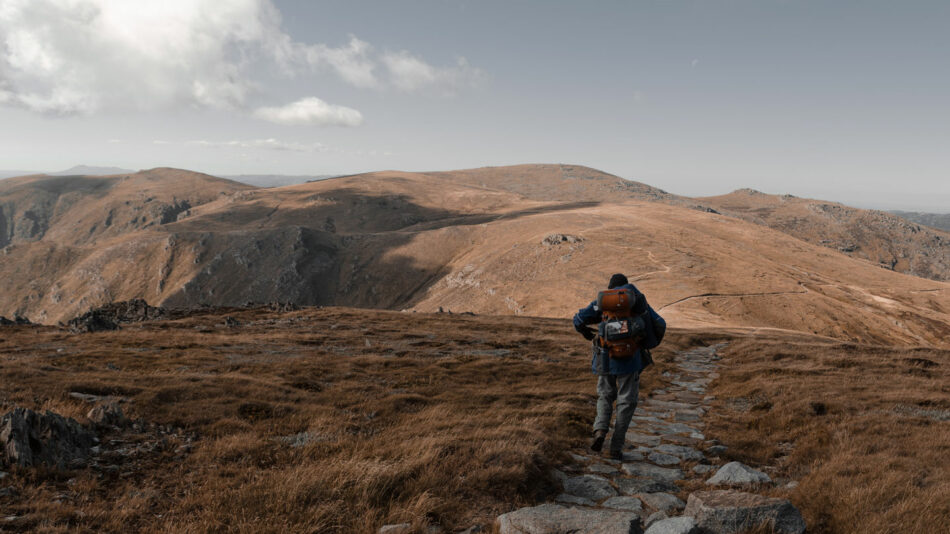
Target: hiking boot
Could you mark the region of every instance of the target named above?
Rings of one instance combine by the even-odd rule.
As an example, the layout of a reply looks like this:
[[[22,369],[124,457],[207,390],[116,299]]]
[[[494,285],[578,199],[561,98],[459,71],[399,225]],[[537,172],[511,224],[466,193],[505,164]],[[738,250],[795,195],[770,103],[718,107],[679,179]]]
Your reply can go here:
[[[611,450],[609,454],[609,456],[611,460],[622,461],[623,459],[623,455],[622,451],[618,450]]]
[[[606,430],[595,430],[593,438],[590,445],[590,449],[596,452],[600,452],[604,443],[607,432]]]

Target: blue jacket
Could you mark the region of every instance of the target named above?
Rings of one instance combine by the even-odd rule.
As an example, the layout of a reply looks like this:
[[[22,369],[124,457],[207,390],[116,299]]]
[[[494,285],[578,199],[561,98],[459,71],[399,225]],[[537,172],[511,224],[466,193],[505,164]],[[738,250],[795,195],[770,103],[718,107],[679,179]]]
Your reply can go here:
[[[642,357],[642,351],[638,350],[632,358],[616,359],[602,356],[600,348],[593,344],[591,369],[594,374],[603,375],[622,375],[636,373],[640,373],[646,366]],[[575,328],[587,325],[594,325],[602,322],[602,314],[594,300],[586,307],[578,311],[573,318]],[[657,314],[652,308],[648,306],[648,317],[647,332],[643,348],[648,350],[656,347],[659,343],[654,333],[655,329],[652,323],[656,323],[665,328],[666,324],[664,319]],[[631,288],[639,299],[642,295],[633,284],[626,284],[621,288]]]

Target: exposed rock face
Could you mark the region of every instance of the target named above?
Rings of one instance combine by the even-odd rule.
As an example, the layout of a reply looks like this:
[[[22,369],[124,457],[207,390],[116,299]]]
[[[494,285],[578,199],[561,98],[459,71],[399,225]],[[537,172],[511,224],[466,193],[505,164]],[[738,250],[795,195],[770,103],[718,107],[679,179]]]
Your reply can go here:
[[[597,534],[640,534],[642,531],[639,525],[639,517],[635,512],[576,508],[570,508],[554,504],[544,504],[539,506],[521,509],[499,516],[497,522],[500,534],[565,534],[574,533]]]
[[[775,534],[802,534],[805,530],[805,523],[799,511],[787,500],[728,490],[694,492],[690,495],[684,514],[695,518],[697,524],[701,529],[719,534],[737,534],[746,530],[756,528],[771,528]]]
[[[0,446],[3,452],[2,463],[27,467],[41,464],[62,469],[82,460],[87,457],[96,440],[93,433],[85,429],[73,419],[68,419],[49,411],[43,414],[22,408],[17,408],[0,418]]]
[[[718,470],[716,474],[707,481],[706,484],[713,485],[740,485],[772,482],[769,476],[763,473],[739,462],[734,461],[727,464]]]
[[[121,427],[130,423],[122,411],[117,402],[106,402],[93,407],[86,415],[92,423],[101,426],[108,426]]]
[[[583,238],[574,235],[564,234],[551,234],[542,239],[542,244],[549,245],[549,246],[558,245],[564,243],[578,243],[583,241]]]
[[[164,308],[150,306],[144,299],[133,299],[127,301],[115,302],[89,311],[68,321],[67,324],[71,331],[79,333],[114,330],[118,329],[120,323],[130,323],[157,319],[165,317],[167,313]]]

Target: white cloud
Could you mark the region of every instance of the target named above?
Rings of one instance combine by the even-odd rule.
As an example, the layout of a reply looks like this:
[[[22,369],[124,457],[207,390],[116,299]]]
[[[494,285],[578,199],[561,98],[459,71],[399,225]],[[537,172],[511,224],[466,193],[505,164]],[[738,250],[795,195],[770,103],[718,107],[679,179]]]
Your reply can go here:
[[[197,140],[188,142],[187,144],[206,147],[219,148],[265,149],[270,150],[300,152],[323,152],[331,149],[323,144],[318,142],[308,143],[286,142],[271,138],[266,139],[244,140],[218,141]]]
[[[357,126],[362,123],[363,118],[360,112],[351,108],[329,104],[316,97],[309,97],[278,107],[261,107],[254,111],[254,116],[261,119],[280,124],[289,125],[351,126]]]
[[[352,36],[344,46],[295,42],[282,28],[280,13],[270,0],[172,0],[150,1],[110,0],[1,0],[0,5],[0,105],[13,105],[48,114],[89,114],[105,109],[164,109],[183,106],[218,109],[245,110],[254,96],[265,93],[260,73],[274,70],[291,77],[309,71],[328,71],[355,87],[371,89],[394,87],[407,91],[436,88],[450,93],[477,78],[481,72],[468,66],[463,58],[454,67],[438,68],[407,52],[379,53],[368,43]],[[354,121],[352,113],[346,113],[334,123]],[[321,124],[321,120],[312,119],[310,123]]]
[[[455,67],[437,68],[405,50],[399,52],[388,52],[382,55],[381,60],[389,72],[391,83],[399,89],[410,92],[425,89],[433,88],[450,94],[463,87],[478,84],[485,76],[484,72],[470,66],[465,58],[458,58]]]

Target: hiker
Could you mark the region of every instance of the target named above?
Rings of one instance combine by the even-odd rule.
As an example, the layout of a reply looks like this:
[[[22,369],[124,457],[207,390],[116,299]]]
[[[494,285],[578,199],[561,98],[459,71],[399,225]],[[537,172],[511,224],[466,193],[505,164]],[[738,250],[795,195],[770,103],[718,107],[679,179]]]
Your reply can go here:
[[[620,273],[610,276],[607,291],[600,292],[597,299],[573,316],[574,328],[588,340],[592,341],[592,372],[598,376],[597,391],[598,397],[596,418],[593,427],[593,437],[590,447],[594,452],[600,452],[607,435],[615,399],[617,403],[617,415],[610,443],[609,455],[613,459],[622,461],[622,451],[628,427],[637,405],[640,373],[653,362],[649,350],[657,346],[665,333],[666,323],[649,305],[641,292]],[[588,325],[598,325],[596,330]]]

